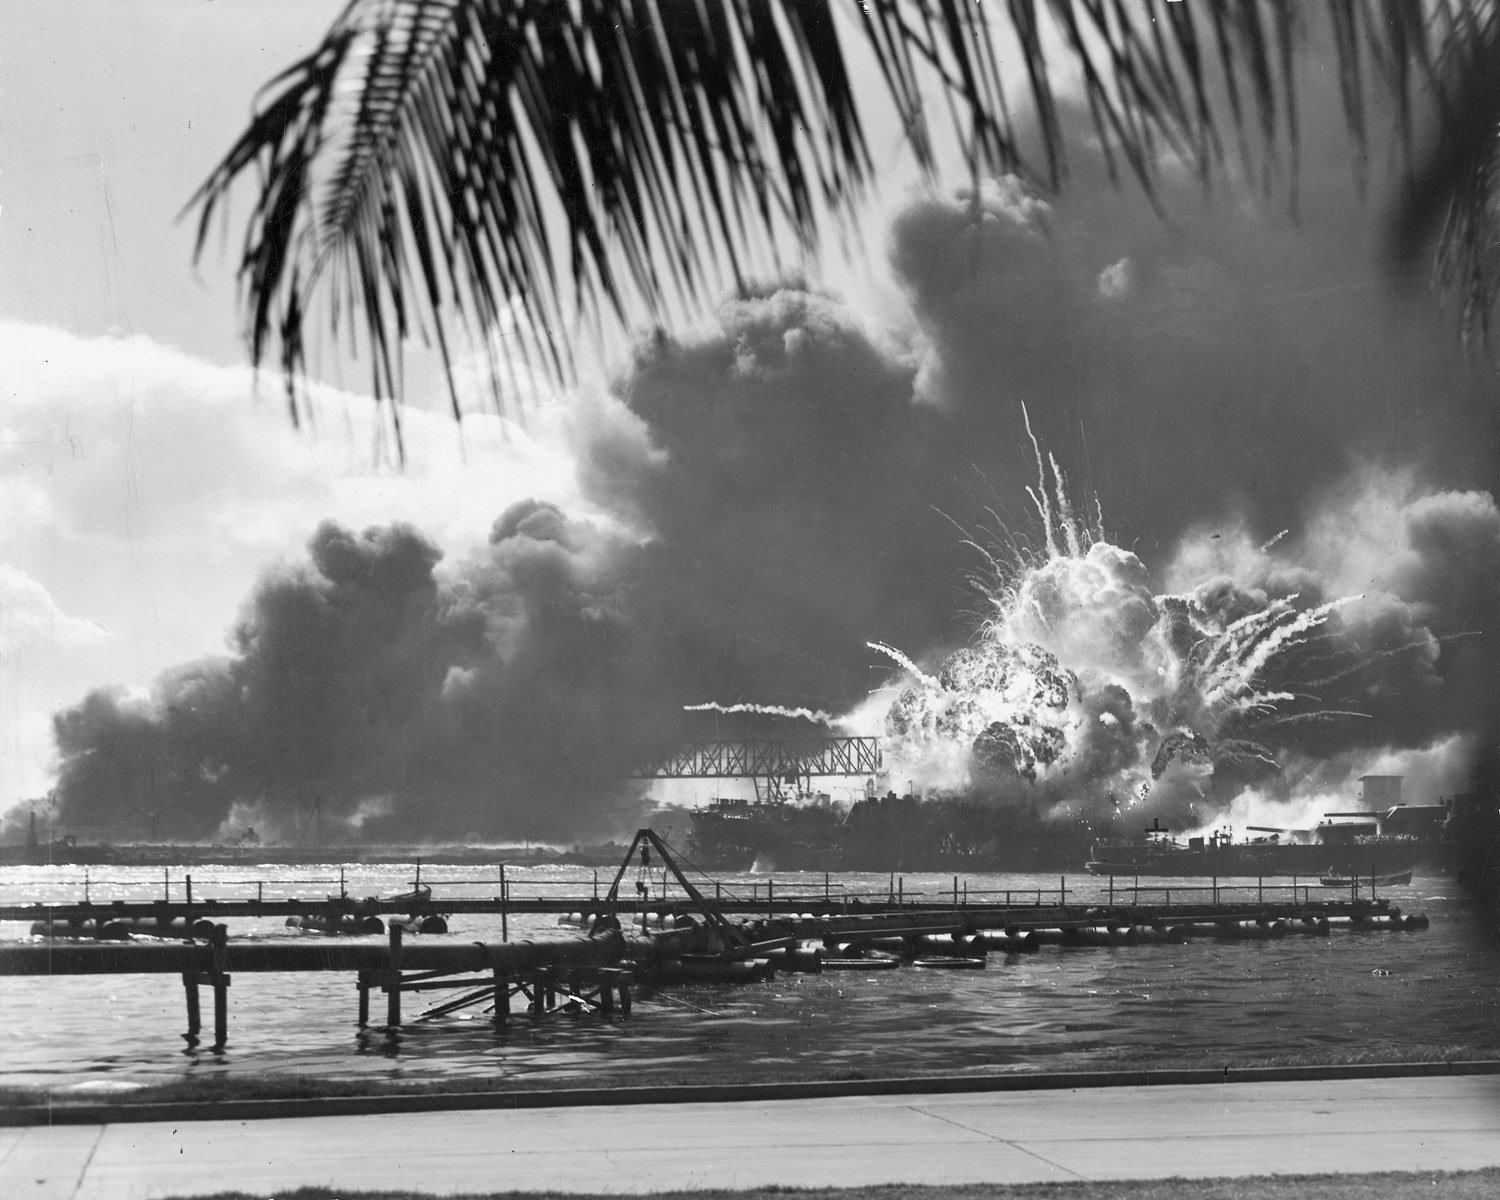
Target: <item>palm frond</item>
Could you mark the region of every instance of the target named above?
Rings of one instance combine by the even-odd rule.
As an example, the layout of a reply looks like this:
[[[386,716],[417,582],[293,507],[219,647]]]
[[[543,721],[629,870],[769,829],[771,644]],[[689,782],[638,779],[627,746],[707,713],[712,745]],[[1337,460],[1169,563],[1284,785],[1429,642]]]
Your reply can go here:
[[[1437,133],[1415,164],[1394,225],[1393,250],[1399,264],[1408,269],[1430,259],[1433,289],[1455,301],[1465,342],[1488,343],[1500,285],[1500,12],[1493,4],[1467,6],[1456,12],[1444,5],[1445,38],[1427,68],[1438,103]]]
[[[854,92],[843,41],[863,37],[920,167],[937,168],[939,111],[972,172],[1013,172],[1048,190],[1067,180],[1061,78],[1075,80],[1112,177],[1130,176],[1150,194],[1163,159],[1184,162],[1208,183],[1225,162],[1224,137],[1232,131],[1242,174],[1295,200],[1299,132],[1292,57],[1305,11],[1290,0],[1006,0],[1004,7],[960,0],[545,0],[350,0],[316,50],[267,86],[249,126],[191,201],[200,210],[197,253],[239,179],[253,174],[258,189],[239,260],[251,359],[280,361],[294,418],[316,313],[366,349],[377,398],[400,398],[402,345],[414,336],[435,343],[447,369],[454,412],[452,329],[491,356],[490,379],[502,380],[512,352],[566,381],[571,371],[569,323],[579,315],[654,318],[718,285],[743,285],[755,247],[773,256],[814,243],[821,222],[847,220],[871,176],[860,98]],[[1356,164],[1364,161],[1368,85],[1377,79],[1394,98],[1402,145],[1409,144],[1414,81],[1455,111],[1488,112],[1466,89],[1493,39],[1489,3],[1325,0]],[[1415,191],[1414,228],[1460,191],[1451,173]],[[1460,160],[1484,140],[1478,132],[1449,148]],[[997,46],[1007,37],[1020,49],[1015,72]],[[1028,101],[1035,118],[1020,130],[1011,114]],[[513,337],[513,350],[496,351],[496,330]]]

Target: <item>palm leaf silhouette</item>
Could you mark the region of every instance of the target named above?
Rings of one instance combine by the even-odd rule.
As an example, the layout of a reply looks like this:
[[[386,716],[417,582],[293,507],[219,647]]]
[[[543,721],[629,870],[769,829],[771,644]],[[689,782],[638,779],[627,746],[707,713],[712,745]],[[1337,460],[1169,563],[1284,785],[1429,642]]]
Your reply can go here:
[[[513,356],[569,378],[569,321],[642,310],[653,319],[723,283],[743,284],[750,256],[812,246],[823,223],[846,221],[873,174],[861,114],[876,97],[855,94],[845,46],[863,39],[918,165],[936,168],[934,112],[941,112],[971,172],[1013,172],[1047,190],[1064,186],[1068,169],[1058,79],[1072,77],[1113,179],[1132,178],[1151,195],[1158,164],[1170,156],[1209,180],[1227,164],[1295,206],[1299,126],[1293,50],[1313,7],[1288,0],[1004,0],[350,0],[318,48],[265,87],[253,120],[191,201],[199,211],[197,255],[239,177],[254,174],[257,191],[239,261],[251,359],[279,361],[294,421],[316,312],[367,351],[377,399],[400,398],[402,344],[415,336],[437,344],[456,414],[450,320],[490,356],[490,379],[502,381]],[[1401,260],[1416,262],[1439,230],[1436,279],[1463,294],[1465,325],[1484,329],[1495,293],[1495,126],[1500,107],[1495,5],[1476,1],[1326,0],[1356,175],[1361,182],[1372,94],[1390,96],[1401,147],[1410,147],[1415,93],[1430,96],[1444,134],[1416,170],[1394,237]],[[1028,101],[1036,116],[1024,134],[1010,114]],[[515,338],[507,352],[495,350],[497,329]]]

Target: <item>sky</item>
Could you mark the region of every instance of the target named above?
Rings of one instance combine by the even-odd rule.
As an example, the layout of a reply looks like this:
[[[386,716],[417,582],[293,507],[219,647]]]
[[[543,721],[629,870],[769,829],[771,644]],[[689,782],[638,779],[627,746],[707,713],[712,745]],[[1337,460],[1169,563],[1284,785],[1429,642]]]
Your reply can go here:
[[[1355,196],[1331,71],[1315,51],[1301,65],[1308,112],[1300,221],[1227,185],[1213,199],[1167,172],[1168,225],[1132,190],[1111,188],[1086,137],[1076,137],[1070,190],[1047,198],[1008,180],[918,182],[893,130],[877,118],[869,139],[883,178],[848,253],[834,247],[740,296],[723,295],[683,326],[585,349],[579,386],[561,393],[535,378],[525,421],[408,410],[404,465],[354,363],[334,358],[301,428],[287,418],[276,379],[254,380],[240,340],[232,255],[245,203],[196,267],[184,205],[246,121],[256,89],[311,44],[341,5],[310,0],[150,0],[41,6],[3,0],[0,25],[0,811],[59,786],[70,827],[138,837],[161,818],[174,836],[290,828],[314,795],[371,837],[578,836],[617,829],[639,794],[618,781],[635,756],[734,725],[681,712],[688,702],[802,707],[900,746],[905,780],[1053,806],[1139,793],[1175,819],[1267,795],[1265,763],[1322,762],[1308,778],[1335,799],[1365,770],[1407,773],[1417,799],[1463,788],[1490,695],[1478,646],[1493,615],[1500,529],[1492,497],[1493,375],[1458,350],[1450,316],[1420,295],[1396,298],[1380,266],[1382,200]],[[429,390],[431,365],[416,359],[415,395]]]
[[[245,125],[257,90],[317,42],[344,0],[140,0],[89,0],[52,7],[5,0],[0,9],[0,419],[4,458],[0,530],[0,810],[49,789],[53,772],[51,713],[98,685],[143,688],[169,665],[219,652],[260,568],[299,551],[320,519],[334,518],[356,526],[397,519],[415,521],[452,552],[478,541],[509,502],[530,497],[582,505],[565,442],[542,413],[524,427],[480,414],[459,429],[447,419],[406,416],[407,462],[395,464],[390,431],[365,398],[365,364],[323,351],[331,385],[318,393],[316,427],[296,429],[287,421],[277,378],[253,379],[242,338],[234,269],[246,196],[194,263],[196,226],[186,204]],[[436,366],[417,352],[408,365],[409,396],[418,402],[437,387]],[[610,370],[605,351],[583,344],[583,385],[602,390]],[[848,255],[830,256],[832,272],[847,280],[857,273]],[[886,164],[899,161],[898,141],[885,138]],[[878,305],[881,285],[863,285]]]
[[[570,496],[569,472],[525,433],[476,418],[460,438],[450,422],[411,420],[412,461],[400,471],[360,389],[320,396],[322,419],[316,429],[291,428],[274,378],[255,387],[241,340],[232,255],[212,239],[201,264],[193,265],[194,224],[182,209],[247,120],[256,90],[312,45],[342,4],[310,0],[86,2],[75,5],[0,5],[0,362],[0,427],[4,437],[0,527],[0,807],[50,787],[50,712],[103,683],[142,687],[169,664],[219,650],[259,567],[299,549],[318,520],[331,515],[358,525],[398,517],[420,520],[449,546],[480,536],[505,502],[523,495]]]

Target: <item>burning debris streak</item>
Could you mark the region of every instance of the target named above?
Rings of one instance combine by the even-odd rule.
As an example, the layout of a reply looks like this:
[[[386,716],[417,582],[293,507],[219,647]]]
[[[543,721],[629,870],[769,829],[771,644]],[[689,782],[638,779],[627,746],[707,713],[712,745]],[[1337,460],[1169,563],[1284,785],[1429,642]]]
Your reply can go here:
[[[868,647],[888,657],[910,675],[923,683],[930,683],[935,682],[932,677],[928,676],[904,653],[898,649],[879,642],[868,642]]]
[[[693,712],[712,711],[727,715],[742,714],[754,714],[788,718],[833,727],[837,721],[833,714],[827,712],[769,704],[738,703],[726,705],[715,702],[706,702],[697,704],[684,705],[684,711]]]
[[[1312,579],[1266,557],[1284,533],[1259,547],[1260,566],[1308,586],[1278,595],[1212,575],[1180,594],[1154,594],[1144,563],[1077,518],[1061,471],[1032,435],[1038,482],[1028,490],[1040,519],[1043,554],[1017,554],[989,590],[990,613],[976,642],[948,656],[932,675],[897,649],[871,643],[904,669],[898,696],[884,715],[887,762],[934,794],[985,795],[1105,826],[1131,810],[1203,823],[1245,789],[1268,785],[1313,748],[1303,730],[1325,727],[1347,748],[1364,742],[1378,714],[1346,702],[1366,698],[1376,707],[1393,669],[1421,680],[1432,638],[1415,634],[1384,646],[1371,636],[1371,610],[1404,608],[1394,597],[1347,596],[1323,599]]]

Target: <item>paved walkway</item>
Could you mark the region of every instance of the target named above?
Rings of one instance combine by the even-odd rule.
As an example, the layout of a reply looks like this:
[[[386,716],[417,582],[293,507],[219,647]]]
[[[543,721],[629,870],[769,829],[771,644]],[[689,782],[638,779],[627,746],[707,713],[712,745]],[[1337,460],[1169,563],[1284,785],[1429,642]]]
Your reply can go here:
[[[834,1186],[900,1182],[965,1183],[1500,1167],[1500,1076],[1262,1083],[677,1105],[614,1106],[186,1123],[0,1128],[0,1195],[9,1200],[125,1199],[244,1191],[269,1196],[301,1184],[353,1190],[407,1187],[436,1194],[520,1189],[623,1193],[691,1188],[744,1188],[767,1185]]]

